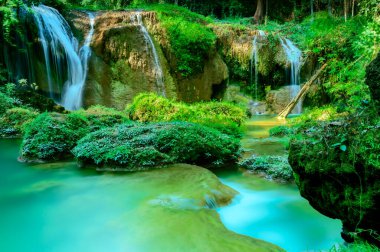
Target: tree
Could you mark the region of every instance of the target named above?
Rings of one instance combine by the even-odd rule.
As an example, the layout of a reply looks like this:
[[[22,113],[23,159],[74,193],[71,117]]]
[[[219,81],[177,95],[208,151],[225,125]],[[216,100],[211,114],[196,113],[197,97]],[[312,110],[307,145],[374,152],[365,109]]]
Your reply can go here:
[[[257,3],[256,11],[254,15],[254,18],[257,24],[258,24],[262,21],[264,12],[264,9],[263,0],[258,0]]]

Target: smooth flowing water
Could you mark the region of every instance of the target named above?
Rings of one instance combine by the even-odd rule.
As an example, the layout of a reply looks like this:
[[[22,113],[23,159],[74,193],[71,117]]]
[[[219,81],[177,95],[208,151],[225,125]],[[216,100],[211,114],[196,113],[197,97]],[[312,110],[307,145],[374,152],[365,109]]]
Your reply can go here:
[[[280,40],[286,56],[287,60],[290,65],[290,81],[291,95],[291,99],[292,99],[299,93],[300,89],[300,76],[301,66],[302,54],[301,50],[296,47],[293,42],[288,39],[284,38],[281,38]],[[299,101],[295,107],[292,112],[294,114],[300,114],[302,111],[302,101]]]
[[[153,41],[143,22],[141,12],[137,12],[132,15],[131,14],[131,19],[132,23],[139,26],[142,33],[143,34],[145,43],[146,43],[147,51],[151,52],[153,56],[154,74],[156,78],[156,84],[157,92],[161,95],[165,97],[166,97],[166,93],[164,81],[164,75],[163,71],[157,51]]]
[[[253,67],[254,69],[254,76],[255,94],[255,100],[257,103],[258,99],[258,92],[259,80],[258,76],[259,72],[259,46],[260,40],[264,39],[266,35],[264,31],[260,30],[259,29],[253,39],[252,43],[251,62],[251,67],[250,71],[251,79],[251,83],[253,83]]]
[[[184,165],[175,165],[166,169],[135,173],[121,174],[99,174],[90,170],[82,170],[73,162],[34,165],[30,166],[17,162],[20,141],[15,140],[0,140],[0,251],[14,252],[42,251],[143,251],[268,251],[276,247],[250,237],[258,238],[278,245],[289,251],[295,251],[327,249],[337,242],[341,242],[339,234],[341,226],[339,222],[325,217],[313,210],[300,195],[295,185],[283,185],[270,182],[258,177],[242,175],[240,171],[227,171],[217,174],[223,182],[240,193],[230,206],[221,207],[216,210],[200,204],[201,200],[208,203],[209,195],[223,192],[225,188],[214,175],[205,169]],[[250,131],[257,131],[262,126],[268,128],[275,123],[272,118],[263,117],[250,123]],[[246,136],[252,139],[252,133]],[[265,137],[262,132],[257,135]]]
[[[91,28],[85,40],[83,47],[78,50],[78,41],[74,36],[68,23],[56,9],[44,5],[32,6],[32,8],[39,33],[39,39],[43,49],[45,62],[47,81],[48,81],[50,96],[60,103],[68,110],[76,110],[82,107],[82,103],[83,89],[86,81],[88,60],[91,54],[90,44],[94,31],[94,15],[89,13],[90,24]]]

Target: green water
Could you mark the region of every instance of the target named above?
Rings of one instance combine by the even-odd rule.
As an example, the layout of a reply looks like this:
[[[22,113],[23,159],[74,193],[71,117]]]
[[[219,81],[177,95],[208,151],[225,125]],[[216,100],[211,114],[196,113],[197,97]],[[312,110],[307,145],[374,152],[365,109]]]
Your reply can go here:
[[[216,210],[205,207],[205,199],[209,197],[220,197],[221,202],[228,200],[235,192],[221,183],[217,177],[207,170],[197,167],[185,165],[175,165],[165,169],[139,173],[121,174],[99,174],[93,171],[86,171],[78,169],[75,163],[61,163],[30,166],[17,162],[19,141],[11,140],[0,140],[0,251],[13,252],[38,251],[179,251],[275,251],[279,248],[255,238],[271,242],[289,251],[297,251],[326,249],[339,241],[340,223],[322,216],[310,207],[305,199],[300,197],[297,188],[292,185],[281,185],[255,177],[244,176],[238,171],[223,172],[218,174],[222,182],[239,192],[231,205],[222,207]]]

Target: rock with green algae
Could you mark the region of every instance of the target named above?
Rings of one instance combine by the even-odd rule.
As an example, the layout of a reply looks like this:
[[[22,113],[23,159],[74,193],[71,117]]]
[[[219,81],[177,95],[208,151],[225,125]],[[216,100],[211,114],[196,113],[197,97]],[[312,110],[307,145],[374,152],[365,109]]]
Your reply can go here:
[[[23,108],[15,107],[17,108],[12,108],[7,110],[0,118],[0,137],[20,137],[23,132],[25,131],[26,125],[32,121],[37,117],[39,113],[36,111],[32,109]]]
[[[342,236],[346,241],[351,241],[358,236],[380,245],[378,241],[380,229],[380,221],[378,217],[380,210],[380,122],[373,119],[373,113],[365,116],[348,118],[337,122],[312,123],[308,126],[302,127],[302,131],[291,141],[289,158],[289,162],[294,172],[296,182],[303,197],[309,200],[310,204],[324,215],[342,220],[343,226]]]
[[[223,134],[219,131],[203,126],[197,124],[182,122],[171,122],[167,123],[136,124],[122,125],[111,128],[106,128],[90,134],[79,141],[73,152],[73,153],[80,163],[87,166],[96,166],[99,170],[117,169],[129,171],[136,171],[174,163],[184,163],[195,164],[210,167],[219,167],[236,163],[239,155],[239,140],[233,137]]]
[[[53,161],[64,159],[72,156],[70,151],[76,144],[79,139],[89,132],[88,122],[86,118],[77,114],[69,114],[67,115],[55,113],[42,113],[37,118],[27,125],[21,147],[21,154],[20,159],[21,161],[30,162]]]

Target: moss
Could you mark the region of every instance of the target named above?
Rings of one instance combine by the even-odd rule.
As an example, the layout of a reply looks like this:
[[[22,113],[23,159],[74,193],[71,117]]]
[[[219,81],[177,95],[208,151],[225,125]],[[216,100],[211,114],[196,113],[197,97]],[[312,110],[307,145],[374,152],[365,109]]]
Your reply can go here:
[[[32,120],[38,116],[38,112],[34,110],[23,108],[11,108],[13,109],[8,109],[0,119],[0,136],[5,137],[17,137],[21,135],[25,130],[26,125],[32,121]]]
[[[353,233],[357,233],[361,230],[370,230],[374,232],[365,232],[357,235],[371,242],[376,242],[380,228],[380,222],[376,217],[380,207],[377,200],[380,196],[378,178],[380,171],[380,123],[372,111],[366,111],[353,115],[343,119],[328,122],[309,123],[298,128],[298,134],[291,141],[289,157],[289,161],[296,175],[296,181],[302,196],[308,199],[312,206],[324,214],[332,218],[342,219],[344,231],[344,237],[349,241]]]
[[[133,103],[126,108],[126,110],[132,120],[136,120],[142,122],[160,122],[181,121],[192,122],[208,126],[237,137],[241,137],[241,131],[240,126],[246,118],[244,110],[237,106],[229,103],[211,102],[198,103],[190,105],[184,103],[178,102],[161,97],[154,94],[141,94],[134,98]]]
[[[73,151],[74,154],[79,161],[87,165],[95,165],[104,168],[121,168],[127,170],[137,170],[174,163],[184,163],[195,164],[210,167],[217,167],[236,162],[238,157],[239,147],[239,141],[220,132],[203,126],[187,123],[174,122],[173,123],[138,124],[122,125],[105,129],[92,133],[81,139]]]
[[[271,128],[269,131],[270,136],[273,137],[281,137],[293,135],[294,131],[291,127],[285,126],[278,126]]]
[[[95,131],[105,127],[110,127],[119,124],[124,123],[129,121],[128,117],[125,113],[112,108],[107,107],[99,105],[95,105],[85,110],[81,110],[70,113],[73,115],[77,115],[86,118],[89,123],[90,131]]]
[[[89,132],[88,126],[88,122],[86,118],[77,114],[64,115],[55,113],[42,113],[26,127],[23,141],[21,147],[21,159],[32,162],[35,161],[53,161],[71,157],[71,149],[75,146],[77,141]]]
[[[253,173],[260,174],[264,173],[266,178],[272,180],[279,180],[288,182],[294,180],[293,172],[289,164],[286,156],[256,156],[254,155],[240,162],[239,165],[246,169],[253,172]]]

